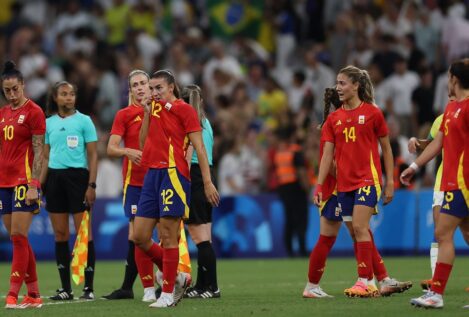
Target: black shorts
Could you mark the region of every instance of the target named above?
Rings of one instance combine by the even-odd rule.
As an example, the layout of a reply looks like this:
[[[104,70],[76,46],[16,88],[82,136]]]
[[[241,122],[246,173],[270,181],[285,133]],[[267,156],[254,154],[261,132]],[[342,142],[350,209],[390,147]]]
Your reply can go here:
[[[87,169],[81,168],[53,169],[49,168],[47,177],[45,190],[46,210],[52,213],[79,213],[86,210],[86,206],[84,202],[85,194],[87,190],[89,181],[89,172]]]
[[[192,164],[190,172],[191,176],[191,194],[190,207],[189,218],[184,222],[187,224],[204,224],[212,222],[212,206],[207,200],[205,195],[203,181],[201,172],[200,168],[198,164]],[[210,170],[212,181],[214,181],[212,168]]]

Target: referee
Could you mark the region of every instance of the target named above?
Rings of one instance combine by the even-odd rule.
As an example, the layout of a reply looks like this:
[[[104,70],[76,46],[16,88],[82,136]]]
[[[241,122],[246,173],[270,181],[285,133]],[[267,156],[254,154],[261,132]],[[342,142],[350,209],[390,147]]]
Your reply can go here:
[[[55,237],[55,251],[57,265],[61,282],[61,286],[50,300],[73,300],[73,293],[71,287],[70,275],[69,222],[69,214],[73,216],[74,223],[77,233],[85,210],[90,210],[96,198],[97,152],[97,135],[95,127],[90,117],[79,112],[76,108],[76,88],[68,82],[62,80],[53,86],[49,95],[47,107],[47,115],[45,140],[43,169],[41,175],[41,180],[46,198],[46,206],[52,225]],[[93,286],[95,259],[95,252],[90,225],[89,235],[87,267],[85,269],[85,285],[81,299],[94,300]]]

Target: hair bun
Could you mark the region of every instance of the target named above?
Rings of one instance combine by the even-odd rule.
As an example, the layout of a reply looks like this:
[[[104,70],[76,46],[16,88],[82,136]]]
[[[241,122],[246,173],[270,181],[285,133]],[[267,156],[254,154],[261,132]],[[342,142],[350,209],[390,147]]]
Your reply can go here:
[[[2,73],[3,74],[7,74],[12,72],[16,70],[16,64],[12,61],[6,61],[4,65],[4,69]]]

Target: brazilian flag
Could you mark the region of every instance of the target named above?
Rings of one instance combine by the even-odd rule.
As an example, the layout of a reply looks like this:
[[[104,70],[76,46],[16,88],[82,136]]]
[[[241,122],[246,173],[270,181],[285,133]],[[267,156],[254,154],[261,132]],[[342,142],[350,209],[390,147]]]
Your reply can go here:
[[[208,0],[207,4],[209,9],[210,25],[212,35],[224,38],[230,38],[235,35],[241,35],[253,38],[257,38],[259,33],[262,18],[263,6],[263,0],[229,0],[225,1],[221,0]]]

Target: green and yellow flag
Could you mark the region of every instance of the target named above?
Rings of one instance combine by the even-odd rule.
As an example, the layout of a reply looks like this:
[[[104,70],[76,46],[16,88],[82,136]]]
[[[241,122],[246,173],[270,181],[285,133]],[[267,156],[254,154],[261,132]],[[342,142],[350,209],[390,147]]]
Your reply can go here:
[[[84,281],[84,272],[87,265],[88,250],[89,230],[89,212],[85,211],[82,219],[73,250],[73,257],[71,265],[72,273],[72,278],[76,285],[78,285]]]

